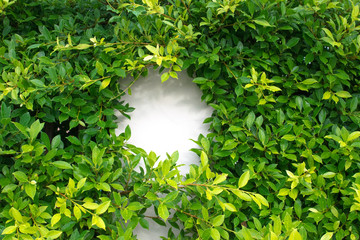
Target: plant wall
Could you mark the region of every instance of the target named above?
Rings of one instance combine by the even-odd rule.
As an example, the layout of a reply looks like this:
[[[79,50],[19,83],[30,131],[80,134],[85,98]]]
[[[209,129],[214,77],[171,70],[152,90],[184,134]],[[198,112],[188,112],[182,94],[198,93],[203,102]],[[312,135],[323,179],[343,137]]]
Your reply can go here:
[[[141,1],[47,0],[0,0],[1,19],[0,68],[1,75],[0,86],[0,223],[1,239],[136,239],[132,230],[138,225],[148,229],[148,221],[172,225],[165,239],[292,239],[358,239],[360,200],[359,151],[359,50],[359,1],[298,1],[182,0],[168,1],[146,0]],[[214,108],[213,116],[204,121],[211,123],[211,133],[196,140],[200,148],[194,150],[201,158],[201,164],[191,166],[188,176],[181,176],[177,168],[177,151],[160,163],[156,154],[127,143],[132,134],[130,129],[116,137],[115,110],[125,115],[134,110],[120,98],[127,92],[131,95],[131,85],[122,85],[121,78],[145,76],[151,66],[162,72],[160,81],[165,81],[170,77],[177,78],[177,71],[187,70],[203,92],[203,100]],[[156,216],[145,216],[146,208],[154,208]],[[146,163],[139,173],[133,170],[142,160]],[[180,229],[176,236],[172,229]]]

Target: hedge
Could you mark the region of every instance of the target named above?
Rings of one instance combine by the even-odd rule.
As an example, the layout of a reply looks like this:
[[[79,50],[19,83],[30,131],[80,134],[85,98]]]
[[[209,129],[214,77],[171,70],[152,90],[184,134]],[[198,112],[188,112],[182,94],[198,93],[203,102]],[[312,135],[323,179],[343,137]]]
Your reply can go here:
[[[137,239],[132,230],[138,225],[148,229],[150,220],[164,226],[167,221],[171,226],[166,239],[292,239],[359,239],[360,182],[359,167],[360,130],[359,95],[360,46],[359,1],[353,1],[197,0],[142,1],[92,0],[0,0],[1,28],[0,53],[0,187],[0,239]],[[203,92],[202,99],[214,109],[213,115],[204,121],[210,124],[210,133],[195,140],[199,147],[193,150],[201,157],[201,164],[191,166],[187,176],[181,176],[177,167],[178,153],[169,154],[165,160],[160,161],[157,155],[130,144],[131,132],[129,126],[119,135],[115,135],[117,110],[126,117],[134,109],[122,100],[123,95],[131,92],[131,85],[141,76],[146,76],[149,68],[156,68],[162,73],[160,81],[177,78],[177,72],[186,70]],[[131,76],[135,79],[130,85],[124,85],[120,79]],[[145,210],[155,208],[155,216],[146,216]],[[141,160],[146,164],[139,172],[134,170]],[[173,229],[180,229],[176,236]]]

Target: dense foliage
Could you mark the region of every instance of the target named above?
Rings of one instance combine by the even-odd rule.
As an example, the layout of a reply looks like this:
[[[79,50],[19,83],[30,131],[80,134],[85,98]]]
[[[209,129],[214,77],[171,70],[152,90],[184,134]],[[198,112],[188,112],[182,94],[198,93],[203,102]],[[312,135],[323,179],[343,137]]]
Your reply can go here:
[[[147,229],[149,220],[164,225],[166,220],[171,226],[168,239],[322,239],[359,239],[360,181],[359,171],[360,119],[358,108],[360,63],[359,6],[357,1],[308,1],[172,0],[168,1],[146,0],[141,1],[47,0],[0,0],[1,19],[0,64],[1,79],[0,84],[0,227],[2,239],[133,239],[133,229],[139,224]],[[115,135],[117,111],[126,116],[133,109],[121,100],[121,96],[132,88],[117,80],[132,75],[137,80],[140,75],[146,76],[148,67],[158,68],[162,73],[161,82],[177,76],[176,72],[186,69],[203,92],[203,100],[214,108],[214,115],[205,121],[211,123],[211,134],[198,138],[199,149],[194,149],[201,157],[201,165],[192,165],[186,178],[180,175],[176,163],[178,156],[176,152],[160,163],[157,156],[127,143],[132,134],[128,127],[119,137]],[[145,210],[153,207],[157,216],[145,216]],[[146,167],[135,170],[141,160]],[[176,237],[172,229],[181,229]]]

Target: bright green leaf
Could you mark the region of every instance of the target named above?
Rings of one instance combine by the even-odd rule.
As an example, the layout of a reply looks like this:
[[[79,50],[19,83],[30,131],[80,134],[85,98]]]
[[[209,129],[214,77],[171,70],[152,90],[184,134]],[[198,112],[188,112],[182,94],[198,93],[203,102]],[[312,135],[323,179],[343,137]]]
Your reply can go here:
[[[95,65],[96,65],[96,68],[97,72],[100,76],[104,76],[104,68],[101,62],[97,61]]]
[[[334,233],[332,232],[328,232],[322,236],[320,240],[328,240],[332,239],[332,237]]]
[[[24,172],[20,171],[17,171],[13,173],[14,176],[18,181],[22,183],[23,182],[28,182],[28,177]]]
[[[225,217],[224,215],[220,215],[215,217],[214,217],[211,222],[212,222],[213,226],[219,226],[223,224]]]
[[[51,226],[54,226],[58,221],[59,223],[60,218],[61,220],[61,215],[62,214],[58,213],[54,215],[53,216],[51,220]]]
[[[104,89],[110,84],[111,80],[111,78],[107,78],[103,80],[99,88],[99,92],[100,91]]]
[[[348,142],[352,141],[360,137],[360,131],[354,131],[356,132],[352,132],[351,135],[350,133],[347,139],[347,143]]]
[[[110,205],[111,201],[108,201],[104,202],[97,207],[96,210],[96,214],[99,215],[100,215],[106,212]]]
[[[51,163],[56,167],[60,169],[72,169],[72,167],[68,162],[62,161],[56,161]]]
[[[345,98],[351,98],[352,97],[350,93],[346,91],[339,91],[335,93],[338,97]]]
[[[215,228],[211,228],[211,237],[215,240],[220,240],[221,238],[219,231]]]
[[[36,192],[36,185],[30,183],[26,183],[25,186],[25,191],[28,196],[32,199],[34,199]]]
[[[78,221],[80,219],[82,215],[81,211],[78,206],[75,205],[73,209],[74,216],[75,216]]]
[[[241,188],[245,186],[248,182],[250,178],[250,172],[249,170],[245,172],[241,175],[241,176],[238,182],[238,187]]]
[[[2,231],[2,233],[0,234],[4,235],[11,234],[15,232],[17,228],[17,226],[10,226],[6,228]]]
[[[49,231],[46,235],[46,238],[49,239],[55,239],[59,238],[62,233],[61,231],[53,230]]]
[[[289,240],[302,240],[302,236],[300,234],[297,230],[298,229],[294,229],[291,233],[289,237]]]
[[[165,221],[166,221],[169,216],[169,212],[167,207],[163,204],[161,203],[158,208],[158,213],[161,218]]]
[[[268,21],[261,19],[257,19],[253,20],[256,24],[266,27],[271,27],[271,26]]]
[[[215,185],[220,183],[226,180],[227,176],[227,174],[220,174],[219,176],[218,174],[213,183]]]

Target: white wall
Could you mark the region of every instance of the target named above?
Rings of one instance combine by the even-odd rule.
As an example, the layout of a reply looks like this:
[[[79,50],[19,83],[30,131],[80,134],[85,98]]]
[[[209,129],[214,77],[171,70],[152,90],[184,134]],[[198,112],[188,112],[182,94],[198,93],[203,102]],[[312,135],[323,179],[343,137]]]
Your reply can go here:
[[[187,173],[191,163],[199,164],[199,159],[195,153],[188,150],[198,146],[189,139],[197,140],[200,133],[207,135],[209,125],[202,123],[205,118],[211,116],[212,109],[203,102],[201,102],[201,91],[187,74],[184,72],[179,73],[179,79],[171,79],[161,84],[160,75],[157,70],[150,69],[148,77],[138,79],[131,88],[133,95],[126,95],[123,99],[136,109],[130,114],[131,120],[119,115],[119,127],[116,134],[123,132],[126,126],[129,125],[132,133],[130,143],[142,148],[148,152],[152,151],[161,156],[159,160],[166,159],[166,151],[171,155],[174,151],[179,150],[179,164],[187,164],[180,169],[183,174]],[[149,219],[150,226],[150,230],[138,228],[135,232],[140,240],[153,240],[160,239],[160,236],[167,236],[167,229],[158,225]],[[121,84],[121,88],[130,83],[132,79],[125,79]],[[151,215],[150,210],[146,215]]]

